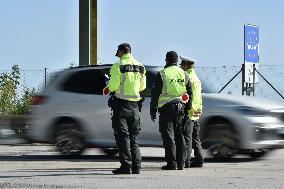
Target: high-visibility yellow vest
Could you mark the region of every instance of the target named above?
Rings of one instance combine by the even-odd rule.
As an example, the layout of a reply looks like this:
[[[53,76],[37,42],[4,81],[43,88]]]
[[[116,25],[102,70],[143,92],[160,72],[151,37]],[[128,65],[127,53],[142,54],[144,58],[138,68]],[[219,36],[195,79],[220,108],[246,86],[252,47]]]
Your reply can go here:
[[[189,113],[189,118],[192,120],[198,120],[199,118],[200,117],[192,114],[195,112],[202,112],[202,97],[201,92],[202,88],[201,87],[201,83],[194,69],[192,68],[190,69],[188,69],[187,72],[189,76],[192,86],[192,106],[188,113]]]
[[[181,97],[183,94],[187,92],[186,87],[186,86],[189,81],[189,77],[187,73],[180,68],[174,65],[175,66],[170,66],[160,71],[160,73],[163,83],[162,92],[159,97],[158,104],[158,108],[160,108],[164,105],[176,99]]]
[[[146,75],[145,77],[146,70],[144,66],[136,60],[133,57],[130,53],[123,55],[121,59],[117,62],[112,65],[110,72],[110,76],[111,76],[107,86],[111,92],[115,92],[115,96],[121,99],[124,99],[130,101],[138,101],[141,99],[140,96],[140,91],[143,91],[146,87]]]

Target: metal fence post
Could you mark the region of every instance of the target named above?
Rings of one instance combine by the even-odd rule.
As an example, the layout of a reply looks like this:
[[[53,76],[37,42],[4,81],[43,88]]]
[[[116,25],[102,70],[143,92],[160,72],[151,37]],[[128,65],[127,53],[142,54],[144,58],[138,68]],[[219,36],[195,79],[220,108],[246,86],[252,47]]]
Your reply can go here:
[[[46,89],[47,81],[47,68],[45,68],[44,71],[44,85]]]
[[[255,96],[255,70],[256,68],[254,63],[253,66],[253,85],[252,83],[253,87],[253,96]]]
[[[242,64],[242,69],[241,67],[242,73],[242,95],[244,95],[245,90],[246,90],[244,86],[245,82],[245,64]]]

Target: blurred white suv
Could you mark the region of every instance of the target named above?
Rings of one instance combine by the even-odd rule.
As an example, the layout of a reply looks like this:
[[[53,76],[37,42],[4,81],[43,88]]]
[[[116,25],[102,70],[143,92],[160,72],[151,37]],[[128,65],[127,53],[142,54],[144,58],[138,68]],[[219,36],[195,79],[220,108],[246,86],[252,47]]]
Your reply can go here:
[[[28,137],[32,140],[54,143],[59,151],[66,155],[80,155],[86,147],[95,147],[103,149],[107,154],[112,155],[117,152],[116,145],[111,124],[111,111],[107,104],[108,98],[102,95],[102,91],[105,86],[105,75],[108,75],[111,65],[98,65],[100,66],[81,67],[64,70],[57,73],[52,79],[48,85],[34,100],[27,131]],[[268,103],[251,98],[245,97],[239,97],[214,93],[206,86],[206,82],[202,81],[204,110],[201,120],[201,138],[203,147],[209,151],[212,156],[218,158],[231,157],[238,153],[246,153],[253,157],[260,157],[270,150],[281,147],[284,142],[284,128],[283,124],[284,116],[284,109],[283,105]],[[151,86],[158,71],[162,69],[162,67],[146,66],[147,72],[147,87],[142,95],[145,97],[141,114],[141,133],[139,137],[140,146],[149,146],[154,147],[162,146],[162,142],[157,123],[152,122],[149,114]]]

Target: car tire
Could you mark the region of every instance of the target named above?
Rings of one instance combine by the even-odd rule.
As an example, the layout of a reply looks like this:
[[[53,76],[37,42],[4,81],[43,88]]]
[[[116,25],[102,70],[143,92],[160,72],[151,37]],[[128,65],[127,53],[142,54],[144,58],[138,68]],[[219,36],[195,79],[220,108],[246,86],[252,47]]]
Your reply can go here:
[[[56,148],[64,155],[71,156],[77,156],[81,154],[85,149],[86,148],[85,139],[83,132],[81,131],[76,123],[61,123],[57,125],[54,139]]]
[[[209,125],[208,125],[206,134],[203,143],[206,143],[207,149],[210,155],[214,158],[222,159],[225,158],[232,158],[239,150],[239,142],[238,137],[230,127],[229,123],[223,122],[216,123],[216,122]]]
[[[110,156],[116,156],[114,155],[118,154],[118,149],[114,148],[103,148],[102,151],[106,154]]]
[[[251,152],[248,154],[251,158],[256,158],[254,159],[260,158],[268,154],[269,150],[259,149],[259,150]]]

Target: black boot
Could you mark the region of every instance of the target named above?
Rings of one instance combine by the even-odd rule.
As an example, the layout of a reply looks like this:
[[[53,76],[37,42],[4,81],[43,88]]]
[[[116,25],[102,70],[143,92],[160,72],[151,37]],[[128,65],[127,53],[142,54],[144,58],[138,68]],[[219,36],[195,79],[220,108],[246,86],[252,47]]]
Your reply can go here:
[[[132,174],[140,174],[140,172],[141,166],[133,166],[132,169]]]
[[[203,162],[192,162],[190,165],[191,168],[199,168],[203,167]]]
[[[177,167],[178,170],[183,170],[184,166],[183,162],[182,164],[178,164]]]
[[[162,170],[176,170],[176,165],[167,165],[169,164],[166,165],[161,167]]]
[[[185,162],[185,164],[184,168],[190,168],[190,163],[189,162]]]
[[[131,174],[131,169],[127,168],[119,168],[114,170],[111,172],[114,174]]]
[[[132,169],[132,174],[140,174],[140,168],[136,169]]]

